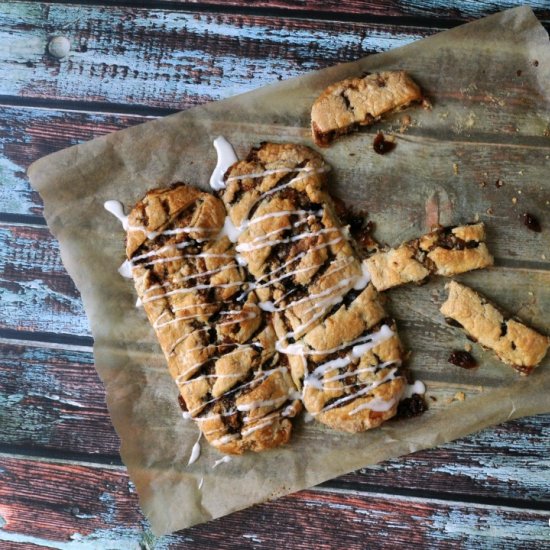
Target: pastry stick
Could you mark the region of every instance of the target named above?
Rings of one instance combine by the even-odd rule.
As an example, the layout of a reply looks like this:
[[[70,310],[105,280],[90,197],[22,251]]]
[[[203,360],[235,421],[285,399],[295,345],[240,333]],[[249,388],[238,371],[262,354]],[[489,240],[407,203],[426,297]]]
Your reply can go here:
[[[367,265],[373,284],[377,290],[381,291],[410,282],[420,283],[432,274],[442,275],[449,277],[472,270],[484,268],[493,265],[493,258],[485,243],[485,228],[483,222],[470,225],[446,227],[441,227],[419,238],[408,242],[395,249],[383,250],[374,254],[367,259]]]
[[[128,215],[127,256],[139,298],[156,334],[190,416],[196,422],[210,444],[225,453],[241,453],[247,450],[260,451],[285,443],[289,440],[292,426],[289,417],[294,416],[300,408],[286,358],[277,353],[274,347],[275,335],[271,325],[266,324],[254,294],[249,293],[242,299],[246,284],[243,269],[236,263],[234,247],[228,238],[219,235],[226,215],[223,203],[213,196],[183,184],[177,184],[169,188],[150,190]]]
[[[327,147],[337,137],[350,132],[361,126],[370,125],[385,114],[405,107],[414,102],[418,102],[423,99],[422,92],[416,83],[403,71],[393,71],[370,74],[357,78],[350,78],[333,84],[327,87],[315,101],[311,111],[311,123],[313,139],[318,146]]]
[[[550,344],[550,339],[540,334],[513,318],[506,317],[484,297],[467,286],[452,281],[446,286],[449,290],[449,296],[439,311],[446,317],[448,323],[461,328],[473,339],[485,347],[494,351],[500,360],[510,365],[524,375],[529,374],[543,359]]]
[[[220,193],[230,215],[225,227],[237,244],[238,262],[247,267],[251,280],[249,290],[258,296],[260,308],[270,316],[277,333],[277,349],[288,357],[295,383],[300,388],[305,407],[317,420],[337,429],[355,432],[375,427],[395,414],[405,383],[399,372],[402,352],[394,321],[386,315],[365,269],[353,247],[346,229],[339,223],[331,200],[324,188],[328,167],[312,149],[298,145],[265,143],[251,151],[247,159],[232,165],[225,174],[225,187]]]

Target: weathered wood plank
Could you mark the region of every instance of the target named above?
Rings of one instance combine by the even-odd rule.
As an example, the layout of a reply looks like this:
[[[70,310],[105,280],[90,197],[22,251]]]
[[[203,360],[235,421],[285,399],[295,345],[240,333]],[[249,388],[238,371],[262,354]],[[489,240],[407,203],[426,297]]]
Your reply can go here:
[[[104,400],[104,389],[94,369],[92,356],[90,352],[42,348],[25,345],[5,343],[0,345],[0,409],[0,445],[32,450],[37,453],[48,451],[67,453],[88,454],[92,462],[96,453],[106,456],[118,456],[119,442],[110,421]],[[550,474],[546,466],[547,438],[550,414],[510,422],[429,451],[423,451],[350,474],[335,481],[339,485],[354,488],[385,487],[388,491],[393,488],[469,495],[473,494],[490,498],[508,498],[544,500],[550,501]]]
[[[231,15],[114,7],[92,7],[25,2],[4,2],[0,7],[0,44],[7,45],[0,50],[0,73],[11,76],[0,81],[0,95],[143,105],[178,109],[243,92],[277,80],[289,78],[311,70],[358,58],[367,54],[400,46],[432,33],[438,29],[373,24],[328,22],[242,15]],[[61,62],[46,53],[49,39],[61,33],[72,41],[72,53]]]
[[[143,116],[99,114],[42,109],[0,107],[0,212],[28,215],[42,215],[42,202],[37,192],[30,187],[25,171],[31,163],[48,154],[59,150],[132,125],[145,122],[151,118]]]
[[[43,348],[5,343],[0,345],[0,422],[2,429],[0,440],[2,445],[41,452],[48,450],[70,453],[82,453],[118,456],[119,440],[113,429],[105,403],[105,390],[94,368],[92,352]]]
[[[124,470],[100,468],[64,463],[51,463],[1,456],[0,460],[3,482],[0,486],[0,501],[3,526],[0,530],[0,541],[29,543],[69,550],[95,545],[102,548],[144,548],[146,542],[155,542],[155,549],[179,548],[184,544],[192,544],[193,548],[261,548],[272,547],[311,548],[365,548],[366,540],[372,548],[394,548],[405,544],[411,548],[452,547],[460,543],[464,547],[486,547],[497,543],[502,547],[540,548],[547,539],[547,512],[533,510],[389,496],[371,493],[346,494],[314,490],[304,491],[221,518],[154,541],[138,508],[137,499]]]
[[[45,227],[36,227],[0,224],[0,298],[2,305],[2,315],[0,319],[0,328],[66,333],[76,335],[90,335],[89,328],[79,293],[62,265],[57,242]]]
[[[248,0],[244,5],[249,9],[274,9],[289,10],[299,16],[301,12],[312,12],[343,17],[347,16],[366,17],[378,16],[383,17],[397,17],[401,18],[420,17],[432,18],[433,23],[438,23],[442,20],[469,20],[479,18],[506,9],[524,5],[523,0],[502,0],[498,1],[484,0],[465,0],[449,2],[444,2],[433,0],[349,0],[343,3],[336,0],[302,0],[298,2],[287,0]],[[546,0],[534,0],[529,3],[541,21],[550,21],[550,12]],[[222,3],[218,0],[200,0],[200,5],[208,5],[222,9],[231,6],[242,8],[244,3],[237,0],[230,0]],[[197,4],[198,0],[167,0],[173,4],[183,6]]]

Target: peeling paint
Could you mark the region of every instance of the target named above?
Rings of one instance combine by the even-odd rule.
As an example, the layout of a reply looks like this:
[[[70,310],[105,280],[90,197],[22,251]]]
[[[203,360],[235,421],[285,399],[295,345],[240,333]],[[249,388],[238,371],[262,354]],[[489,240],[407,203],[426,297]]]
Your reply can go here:
[[[549,536],[548,513],[531,511],[528,518],[522,517],[520,521],[517,516],[505,510],[487,510],[481,515],[478,511],[474,511],[449,509],[444,511],[438,511],[431,515],[427,521],[431,522],[433,531],[439,535],[449,535],[461,541],[461,548],[473,549],[486,548],[493,538],[493,544],[503,547],[506,541],[513,543],[516,548],[521,546],[521,542],[548,542]]]
[[[0,44],[10,44],[0,54],[0,70],[11,76],[0,81],[0,95],[34,95],[86,100],[90,98],[107,102],[128,103],[146,103],[178,108],[184,103],[223,98],[259,87],[282,76],[286,79],[333,63],[354,59],[373,51],[380,51],[404,45],[434,32],[434,29],[392,29],[379,25],[318,22],[316,26],[300,20],[275,25],[271,18],[222,16],[212,18],[197,18],[191,13],[163,10],[133,10],[135,17],[125,18],[116,6],[107,10],[82,6],[49,6],[47,20],[49,28],[64,29],[64,34],[76,47],[62,63],[43,55],[49,38],[43,24],[44,15],[27,3],[3,6],[3,24],[0,30]],[[28,25],[22,30],[17,23],[24,18]],[[86,51],[79,51],[78,43],[86,41]],[[112,24],[113,18],[120,22],[115,30]]]

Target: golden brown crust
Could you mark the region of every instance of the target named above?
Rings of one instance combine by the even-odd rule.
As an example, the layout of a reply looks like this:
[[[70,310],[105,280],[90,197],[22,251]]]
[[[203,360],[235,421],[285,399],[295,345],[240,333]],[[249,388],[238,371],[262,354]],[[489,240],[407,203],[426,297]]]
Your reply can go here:
[[[405,383],[398,373],[402,353],[393,320],[387,319],[375,289],[367,281],[362,263],[355,252],[346,229],[339,223],[333,204],[324,186],[328,168],[319,155],[304,146],[265,143],[252,151],[247,160],[234,164],[225,175],[226,188],[221,194],[233,224],[240,230],[236,248],[254,280],[254,287],[262,308],[270,313],[278,339],[278,349],[286,353],[296,385],[301,388],[306,409],[320,421],[340,430],[360,431],[374,427],[394,415]]]
[[[470,225],[450,227],[441,227],[419,238],[408,242],[397,248],[378,252],[368,258],[367,263],[374,287],[381,291],[403,284],[411,282],[423,282],[431,273],[449,277],[472,270],[493,266],[493,259],[485,243],[485,230],[483,222]]]
[[[446,317],[461,325],[468,335],[475,339],[482,345],[494,351],[501,361],[511,365],[523,374],[527,374],[542,361],[550,344],[550,339],[512,318],[507,318],[493,305],[482,296],[468,287],[453,281],[447,285],[449,292],[448,298],[439,311]]]
[[[350,78],[333,84],[326,88],[314,102],[311,113],[311,122],[313,139],[318,146],[327,147],[338,136],[348,133],[360,125],[368,125],[387,113],[407,106],[413,102],[422,100],[422,92],[416,83],[403,71],[388,71],[368,75],[358,78]]]
[[[137,292],[167,359],[170,372],[176,381],[190,415],[197,423],[208,441],[224,453],[241,453],[247,450],[260,451],[288,442],[291,432],[290,417],[300,411],[286,359],[275,352],[275,334],[271,325],[265,323],[254,294],[250,293],[240,300],[246,289],[245,274],[235,261],[234,247],[227,237],[220,235],[225,219],[225,207],[219,199],[186,185],[179,184],[167,189],[156,189],[149,192],[130,213],[127,249]]]

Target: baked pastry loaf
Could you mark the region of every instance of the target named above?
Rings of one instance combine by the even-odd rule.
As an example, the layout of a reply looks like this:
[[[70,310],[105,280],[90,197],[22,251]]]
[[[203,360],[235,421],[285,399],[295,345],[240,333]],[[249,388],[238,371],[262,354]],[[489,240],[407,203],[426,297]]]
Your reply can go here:
[[[419,238],[408,242],[395,249],[391,249],[377,252],[367,259],[367,265],[373,284],[379,292],[399,285],[411,282],[422,282],[431,274],[450,276],[473,270],[492,266],[494,260],[485,243],[485,228],[483,222],[464,226],[441,227]]]
[[[523,374],[527,375],[542,361],[550,344],[550,339],[540,334],[513,318],[505,317],[498,309],[482,296],[467,286],[452,281],[447,286],[450,294],[440,310],[450,324],[461,327],[469,336],[485,347],[494,351],[501,361],[510,365]]]
[[[238,262],[246,267],[252,278],[249,289],[258,295],[259,305],[270,317],[278,336],[277,349],[288,357],[295,383],[300,388],[306,409],[318,420],[336,429],[355,432],[375,427],[395,414],[405,383],[399,374],[402,352],[394,321],[387,317],[365,269],[353,247],[346,228],[342,227],[335,213],[332,201],[325,189],[327,166],[319,155],[307,147],[290,144],[263,143],[259,148],[252,149],[246,160],[234,163],[225,174],[225,188],[220,192],[229,214],[228,232],[237,243]]]
[[[287,358],[275,351],[275,334],[272,326],[265,322],[254,293],[246,293],[246,279],[242,268],[236,263],[234,247],[228,238],[220,234],[226,215],[223,203],[212,195],[183,184],[176,184],[171,187],[149,191],[130,213],[128,219],[127,252],[137,292],[166,357],[170,371],[178,386],[188,411],[210,443],[224,453],[241,453],[246,450],[261,451],[288,442],[292,428],[290,420],[301,408],[289,370]]]
[[[351,78],[329,85],[314,102],[311,113],[311,123],[313,139],[318,146],[326,147],[338,136],[349,133],[359,126],[371,124],[385,114],[398,109],[404,108],[412,103],[423,99],[419,86],[403,71],[387,71],[356,78]]]

